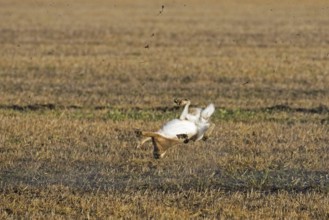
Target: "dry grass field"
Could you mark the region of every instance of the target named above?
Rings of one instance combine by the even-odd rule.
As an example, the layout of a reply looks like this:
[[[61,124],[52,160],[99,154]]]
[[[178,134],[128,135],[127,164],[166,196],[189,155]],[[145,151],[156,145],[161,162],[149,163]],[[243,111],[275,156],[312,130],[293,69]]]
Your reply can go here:
[[[102,0],[91,1],[43,0],[0,0],[0,219],[189,219],[329,219],[329,1],[290,0],[286,1],[232,1],[166,0],[162,1]],[[212,119],[217,128],[208,140],[172,147],[161,161],[152,159],[151,144],[136,150],[137,140],[133,129],[156,130],[166,121],[179,116],[181,109],[175,107],[173,101],[177,97],[190,98],[194,105],[203,106],[213,101],[217,109]]]

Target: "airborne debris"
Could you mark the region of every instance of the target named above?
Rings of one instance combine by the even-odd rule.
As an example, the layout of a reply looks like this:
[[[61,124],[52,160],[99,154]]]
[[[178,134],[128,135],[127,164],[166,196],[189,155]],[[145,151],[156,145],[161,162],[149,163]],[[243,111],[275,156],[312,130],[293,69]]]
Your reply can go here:
[[[164,10],[164,7],[166,6],[162,5],[161,8],[161,10],[160,10],[158,15],[162,14]]]

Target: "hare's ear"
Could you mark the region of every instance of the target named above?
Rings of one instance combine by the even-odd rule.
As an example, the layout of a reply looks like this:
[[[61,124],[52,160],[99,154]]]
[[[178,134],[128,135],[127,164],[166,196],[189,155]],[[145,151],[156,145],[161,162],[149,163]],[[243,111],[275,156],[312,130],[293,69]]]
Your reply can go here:
[[[201,117],[205,119],[211,118],[209,117],[214,113],[215,109],[214,104],[213,105],[212,103],[208,105],[201,113]]]

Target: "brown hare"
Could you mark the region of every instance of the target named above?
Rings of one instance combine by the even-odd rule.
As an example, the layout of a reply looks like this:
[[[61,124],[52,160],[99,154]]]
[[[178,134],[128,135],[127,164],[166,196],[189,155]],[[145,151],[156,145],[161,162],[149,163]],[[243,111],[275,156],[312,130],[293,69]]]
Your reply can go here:
[[[161,129],[156,132],[149,132],[137,130],[136,132],[137,136],[142,136],[144,137],[137,147],[141,147],[145,142],[152,140],[153,146],[153,154],[154,158],[158,159],[164,156],[168,148],[181,143],[187,143],[191,140],[196,141],[207,138],[210,134],[214,128],[214,124],[209,123],[210,116],[214,113],[215,109],[213,104],[208,105],[205,109],[195,108],[193,112],[189,113],[190,100],[185,99],[181,100],[176,99],[175,102],[179,105],[184,106],[184,109],[179,119],[174,119],[170,121],[163,125]]]

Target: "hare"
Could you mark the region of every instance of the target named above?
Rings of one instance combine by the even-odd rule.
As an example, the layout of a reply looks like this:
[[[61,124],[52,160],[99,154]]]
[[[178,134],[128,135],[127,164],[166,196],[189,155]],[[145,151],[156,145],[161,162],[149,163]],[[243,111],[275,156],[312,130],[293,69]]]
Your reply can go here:
[[[193,112],[189,113],[190,100],[186,99],[180,100],[175,98],[175,103],[179,105],[183,105],[184,109],[182,113],[178,119],[174,119],[164,124],[160,130],[156,132],[148,132],[137,130],[136,132],[137,136],[142,136],[145,138],[138,144],[137,148],[139,148],[146,142],[152,140],[153,146],[153,156],[157,159],[162,158],[165,154],[168,148],[181,143],[187,143],[191,140],[196,141],[207,138],[210,134],[214,128],[214,124],[209,123],[210,116],[214,113],[215,109],[213,104],[208,105],[205,109],[197,108],[193,109]]]

